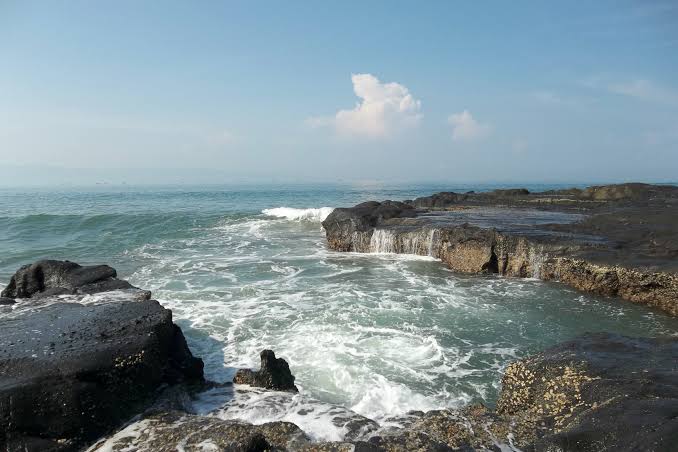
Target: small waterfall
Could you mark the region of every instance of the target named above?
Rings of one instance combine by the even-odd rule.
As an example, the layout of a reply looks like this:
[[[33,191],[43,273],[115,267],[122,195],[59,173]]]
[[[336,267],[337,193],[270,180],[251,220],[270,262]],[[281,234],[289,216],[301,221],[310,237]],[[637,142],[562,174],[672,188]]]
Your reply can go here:
[[[353,232],[351,239],[352,251],[357,252],[372,252],[372,247],[371,243],[372,239],[369,232]]]
[[[435,244],[435,240],[437,233],[436,229],[405,232],[395,232],[391,230],[381,229],[375,229],[370,239],[369,251],[373,253],[389,253],[410,254],[428,256],[432,256],[436,253]]]
[[[546,256],[543,251],[543,247],[540,247],[540,250],[530,249],[529,258],[529,262],[531,273],[530,277],[537,279],[541,279],[541,270],[544,263],[546,259]]]
[[[437,229],[431,229],[429,238],[428,255],[428,256],[433,257],[437,257],[435,256],[434,255],[434,246],[436,234],[438,232]]]
[[[380,229],[375,229],[371,237],[369,251],[373,253],[394,253],[398,252],[396,245],[396,235],[392,232],[388,230]]]

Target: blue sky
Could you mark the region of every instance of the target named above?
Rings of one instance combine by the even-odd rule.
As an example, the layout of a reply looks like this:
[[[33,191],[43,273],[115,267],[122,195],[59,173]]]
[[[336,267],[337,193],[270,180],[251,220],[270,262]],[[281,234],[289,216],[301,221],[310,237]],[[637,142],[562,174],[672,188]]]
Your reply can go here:
[[[431,2],[37,2],[0,0],[0,162],[6,169],[4,183],[105,180],[110,182],[331,181],[383,180],[387,181],[536,182],[676,181],[678,172],[678,1],[607,2]]]

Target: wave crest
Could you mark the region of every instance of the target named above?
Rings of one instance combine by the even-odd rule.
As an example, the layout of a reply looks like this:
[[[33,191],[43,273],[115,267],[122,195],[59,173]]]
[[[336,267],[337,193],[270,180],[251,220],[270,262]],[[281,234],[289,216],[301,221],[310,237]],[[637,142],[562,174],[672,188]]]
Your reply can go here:
[[[262,210],[262,213],[266,215],[281,218],[285,218],[291,220],[301,221],[303,220],[307,221],[320,222],[324,221],[335,208],[330,207],[326,207],[302,209],[286,207],[279,207],[275,208]]]

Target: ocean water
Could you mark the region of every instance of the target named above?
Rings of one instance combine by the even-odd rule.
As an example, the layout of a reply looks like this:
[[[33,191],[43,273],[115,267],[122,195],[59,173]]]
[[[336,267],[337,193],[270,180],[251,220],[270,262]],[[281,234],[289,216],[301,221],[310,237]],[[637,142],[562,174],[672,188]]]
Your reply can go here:
[[[297,423],[315,439],[341,439],[347,430],[340,420],[359,414],[386,425],[411,410],[458,407],[477,400],[492,405],[497,397],[502,369],[511,361],[588,331],[610,331],[633,335],[677,334],[678,320],[630,303],[582,294],[556,283],[488,276],[465,276],[452,273],[432,258],[403,255],[340,253],[327,250],[320,221],[334,208],[374,199],[409,199],[445,190],[465,191],[494,189],[500,186],[438,186],[326,185],[320,186],[99,187],[91,188],[0,189],[0,285],[5,284],[18,266],[43,258],[68,259],[84,264],[108,263],[133,284],[153,291],[154,297],[173,312],[194,353],[205,360],[207,377],[218,382],[230,381],[238,367],[258,367],[260,350],[269,348],[288,361],[301,391],[296,395],[266,392],[243,387],[215,389],[202,394],[196,404],[197,412],[258,423],[281,419]],[[533,191],[557,186],[526,186]]]

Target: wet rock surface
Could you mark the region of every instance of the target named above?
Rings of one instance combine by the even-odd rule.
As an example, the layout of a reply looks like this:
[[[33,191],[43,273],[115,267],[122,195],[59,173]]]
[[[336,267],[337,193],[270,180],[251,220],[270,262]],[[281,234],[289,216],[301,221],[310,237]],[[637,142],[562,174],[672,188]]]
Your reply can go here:
[[[129,290],[103,293],[96,295],[42,296],[28,303],[21,301],[0,309],[0,450],[76,450],[82,445],[95,439],[144,409],[152,400],[160,387],[177,384],[199,384],[203,381],[202,360],[192,356],[180,328],[172,322],[172,314],[156,301],[147,299],[142,291]],[[48,286],[75,288],[98,282],[91,275],[98,274],[108,282],[114,273],[110,267],[90,270],[68,265],[65,273],[48,272]],[[30,277],[25,281],[22,276],[19,281],[20,295],[35,294]]]
[[[53,260],[43,260],[21,267],[12,277],[0,296],[7,298],[34,298],[68,294],[90,294],[116,290],[137,289],[128,282],[117,278],[117,271],[108,265],[82,266],[74,262]]]
[[[178,411],[171,411],[146,416],[140,421],[132,424],[117,434],[115,438],[95,444],[88,451],[96,451],[108,446],[113,446],[120,450],[129,450],[154,452],[175,451],[180,447],[186,451],[203,451],[207,450],[241,452],[280,451],[295,449],[309,442],[309,438],[294,424],[287,422],[273,422],[256,425],[238,421],[220,419],[213,417],[193,415]]]
[[[605,333],[588,334],[569,342],[564,343],[509,366],[502,381],[502,390],[497,406],[497,413],[514,416],[518,423],[538,426],[534,448],[538,450],[657,450],[672,450],[678,437],[678,338],[633,338]]]
[[[329,248],[340,251],[409,253],[438,257],[452,270],[467,273],[496,273],[507,276],[528,277],[562,281],[578,289],[602,295],[613,296],[659,308],[673,315],[678,315],[678,187],[641,184],[614,185],[534,193],[521,189],[461,194],[446,192],[405,202],[411,209],[402,208],[392,209],[387,217],[381,217],[375,213],[383,204],[394,206],[393,202],[360,204],[354,208],[336,210],[323,222]],[[543,221],[551,217],[553,222]]]
[[[273,390],[299,392],[294,383],[295,378],[290,371],[288,363],[283,358],[276,358],[275,353],[270,350],[264,350],[260,353],[261,365],[259,371],[254,371],[250,369],[239,369],[234,378],[234,383],[243,384],[247,384],[251,386],[260,387]]]

